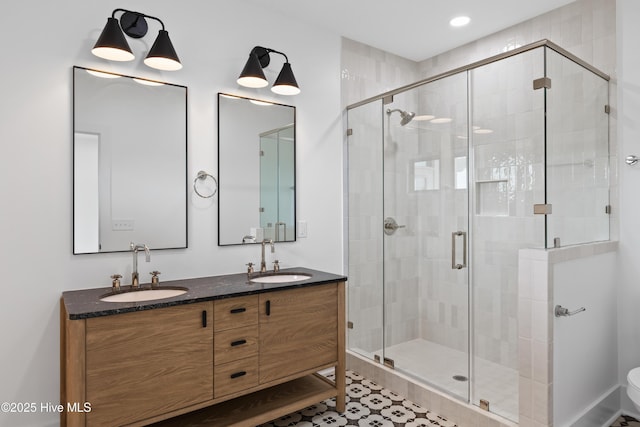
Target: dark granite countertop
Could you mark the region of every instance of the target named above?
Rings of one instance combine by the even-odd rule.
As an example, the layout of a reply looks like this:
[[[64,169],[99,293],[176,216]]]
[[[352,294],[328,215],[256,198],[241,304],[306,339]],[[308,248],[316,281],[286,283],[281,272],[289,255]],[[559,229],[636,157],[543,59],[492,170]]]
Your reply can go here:
[[[170,298],[139,302],[104,302],[99,299],[110,292],[112,288],[106,287],[62,292],[62,298],[70,320],[74,320],[111,315],[200,302],[239,296],[263,293],[273,291],[311,286],[348,280],[345,276],[304,268],[288,268],[280,270],[279,274],[293,274],[297,273],[310,275],[310,279],[286,283],[260,283],[250,282],[246,273],[235,274],[189,279],[166,281],[160,283],[159,289],[166,287],[184,287],[188,289],[185,294]],[[273,273],[255,273],[251,278],[267,275],[273,275]],[[140,286],[149,287],[149,283]]]

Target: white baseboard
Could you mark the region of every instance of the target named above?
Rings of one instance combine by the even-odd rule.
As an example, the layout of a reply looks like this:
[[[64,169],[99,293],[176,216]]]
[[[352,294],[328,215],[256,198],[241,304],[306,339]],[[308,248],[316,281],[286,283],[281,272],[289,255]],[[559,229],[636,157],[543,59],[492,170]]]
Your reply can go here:
[[[620,385],[615,385],[598,398],[581,413],[576,416],[571,422],[565,423],[566,422],[556,423],[555,419],[553,424],[562,427],[608,427],[622,414],[620,398],[621,396]]]

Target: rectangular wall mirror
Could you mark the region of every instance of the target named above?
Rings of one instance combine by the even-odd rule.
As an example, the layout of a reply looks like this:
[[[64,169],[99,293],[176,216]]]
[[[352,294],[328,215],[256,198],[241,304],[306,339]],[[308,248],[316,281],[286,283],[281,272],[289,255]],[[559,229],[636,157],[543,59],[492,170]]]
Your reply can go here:
[[[187,87],[157,82],[77,67],[73,67],[73,110],[74,114],[73,137],[73,242],[74,254],[128,251],[131,242],[147,244],[151,250],[187,247]]]
[[[294,242],[296,236],[295,223],[296,202],[295,189],[295,107],[219,93],[218,98],[218,135],[219,207],[218,242],[220,246],[262,242],[265,238],[277,242]]]

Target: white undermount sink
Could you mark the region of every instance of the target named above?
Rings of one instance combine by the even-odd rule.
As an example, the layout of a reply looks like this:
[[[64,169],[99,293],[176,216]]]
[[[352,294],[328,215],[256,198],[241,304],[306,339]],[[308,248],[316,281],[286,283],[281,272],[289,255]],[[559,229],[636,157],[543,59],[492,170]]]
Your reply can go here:
[[[259,283],[288,283],[306,280],[312,277],[311,275],[303,274],[286,274],[277,274],[262,276],[257,277],[250,279],[250,282]]]
[[[185,294],[188,290],[185,288],[157,288],[155,289],[145,289],[105,295],[99,299],[104,302],[140,302],[163,299],[170,298]]]

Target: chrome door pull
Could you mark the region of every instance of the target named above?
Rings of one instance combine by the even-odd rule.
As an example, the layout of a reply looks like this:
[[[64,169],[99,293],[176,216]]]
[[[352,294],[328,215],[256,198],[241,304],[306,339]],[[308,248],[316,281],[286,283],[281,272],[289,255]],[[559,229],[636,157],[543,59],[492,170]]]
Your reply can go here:
[[[394,234],[397,229],[407,227],[404,225],[398,225],[395,219],[391,217],[387,217],[384,221],[384,233],[388,235],[390,235]]]
[[[461,269],[467,267],[467,233],[463,231],[456,231],[452,233],[452,269]],[[456,263],[456,241],[458,236],[463,236],[463,259],[462,264]]]
[[[566,308],[561,306],[562,305],[556,305],[554,310],[555,316],[556,317],[572,316],[581,312],[586,311],[586,307],[582,307],[574,311],[570,311]]]

